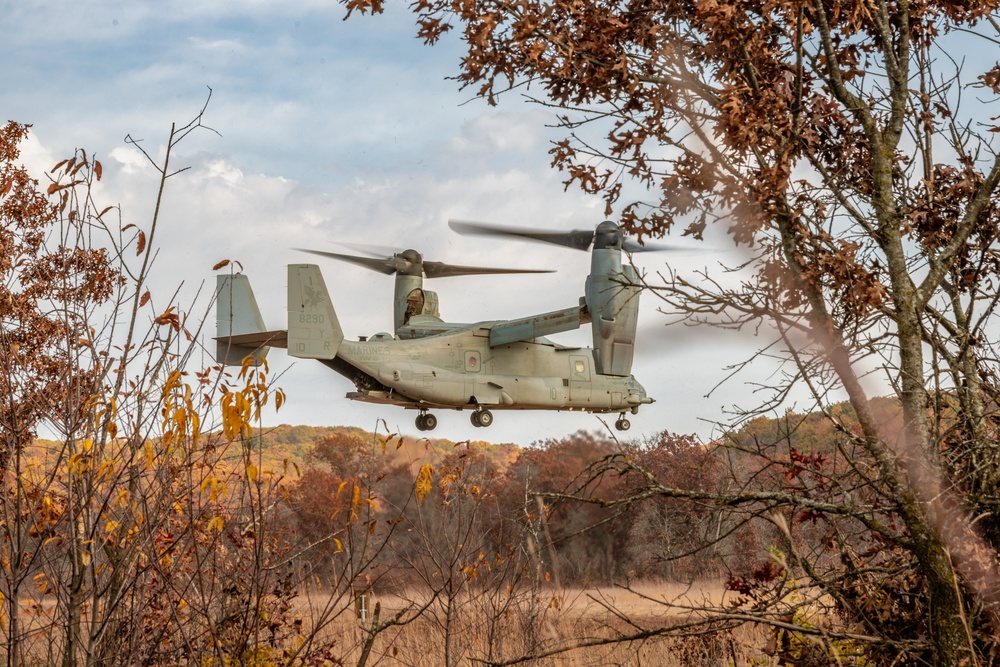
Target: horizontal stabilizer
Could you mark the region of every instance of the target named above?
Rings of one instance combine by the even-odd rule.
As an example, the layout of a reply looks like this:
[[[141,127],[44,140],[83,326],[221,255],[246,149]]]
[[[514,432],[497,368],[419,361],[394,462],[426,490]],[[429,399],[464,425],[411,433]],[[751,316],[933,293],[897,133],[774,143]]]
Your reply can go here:
[[[274,330],[272,331],[267,331],[229,336],[226,340],[233,345],[245,347],[258,348],[265,346],[280,348],[287,348],[287,331],[283,330]]]

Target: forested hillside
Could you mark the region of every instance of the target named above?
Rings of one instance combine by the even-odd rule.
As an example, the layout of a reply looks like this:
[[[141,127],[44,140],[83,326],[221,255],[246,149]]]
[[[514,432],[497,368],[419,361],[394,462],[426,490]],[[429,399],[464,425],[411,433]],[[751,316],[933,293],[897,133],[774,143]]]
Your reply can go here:
[[[662,433],[654,438],[628,441],[584,431],[527,446],[392,436],[342,428],[280,427],[262,433],[262,456],[273,462],[293,451],[300,452],[298,479],[289,479],[288,509],[304,552],[336,579],[337,551],[350,549],[330,528],[362,508],[371,535],[387,534],[384,549],[375,560],[386,569],[380,575],[383,585],[409,583],[419,576],[420,550],[456,539],[454,561],[463,562],[471,551],[489,559],[531,553],[543,562],[545,571],[565,586],[608,585],[646,578],[686,581],[749,576],[772,560],[771,547],[780,547],[785,540],[766,517],[736,516],[709,502],[692,505],[686,498],[642,498],[624,502],[647,483],[639,471],[666,487],[722,496],[755,478],[777,493],[838,468],[844,463],[846,438],[821,414],[787,413],[777,418],[759,418],[711,443],[700,443],[691,437]],[[857,427],[847,404],[830,406],[847,430]],[[898,412],[889,400],[881,404],[887,420]],[[632,467],[627,473],[610,465],[626,458]],[[464,531],[460,540],[451,533]]]

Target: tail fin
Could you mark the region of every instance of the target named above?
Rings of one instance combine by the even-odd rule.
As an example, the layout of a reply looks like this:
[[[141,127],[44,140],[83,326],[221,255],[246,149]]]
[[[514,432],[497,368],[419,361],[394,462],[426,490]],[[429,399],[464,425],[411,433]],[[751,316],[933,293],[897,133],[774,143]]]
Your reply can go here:
[[[299,264],[288,266],[288,354],[299,358],[331,359],[335,357],[344,336],[318,265]]]
[[[217,276],[216,306],[217,316],[217,361],[229,365],[240,365],[249,354],[254,356],[254,365],[259,365],[265,358],[270,348],[266,345],[254,342],[249,334],[256,334],[265,332],[263,320],[248,279],[244,274]],[[236,342],[241,337],[246,340]]]

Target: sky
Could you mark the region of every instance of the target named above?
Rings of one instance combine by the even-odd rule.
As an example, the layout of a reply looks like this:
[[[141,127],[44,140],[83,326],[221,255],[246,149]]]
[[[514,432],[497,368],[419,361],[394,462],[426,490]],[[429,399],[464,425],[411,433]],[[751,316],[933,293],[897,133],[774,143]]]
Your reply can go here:
[[[213,266],[222,259],[238,260],[251,281],[268,327],[285,328],[285,264],[320,263],[347,337],[391,330],[392,278],[295,251],[302,247],[349,253],[339,242],[417,249],[426,259],[463,264],[556,269],[552,275],[449,278],[426,283],[440,295],[442,316],[449,321],[469,322],[520,317],[574,306],[582,294],[589,255],[558,247],[457,236],[446,225],[451,218],[569,230],[594,227],[604,218],[602,200],[564,187],[547,154],[555,134],[552,113],[509,93],[493,108],[453,81],[462,52],[457,37],[428,48],[417,39],[412,16],[399,5],[382,15],[345,18],[343,6],[331,1],[96,1],[1,2],[4,20],[0,26],[0,59],[6,64],[0,102],[3,118],[33,125],[21,159],[38,175],[80,147],[101,161],[105,173],[97,196],[103,204],[121,204],[123,223],[149,226],[158,176],[126,136],[136,139],[150,155],[161,155],[172,123],[183,125],[195,117],[212,94],[202,122],[213,130],[193,133],[177,148],[171,164],[188,169],[169,181],[156,243],[159,247],[153,278],[154,298],[165,304],[179,284],[182,308],[205,311],[204,288],[214,285]],[[642,301],[634,374],[657,401],[632,417],[628,438],[652,437],[664,430],[708,438],[727,407],[752,401],[752,379],[738,376],[715,389],[731,372],[727,369],[761,344],[753,339],[671,325],[648,294]],[[269,361],[289,399],[279,414],[264,417],[272,424],[348,425],[416,434],[413,411],[350,402],[343,397],[354,386],[315,362],[291,359],[276,349]],[[438,411],[437,437],[528,444],[585,430],[603,432],[616,416],[545,412],[497,412],[489,430],[473,428],[466,412]],[[637,255],[638,265],[652,276],[670,266],[685,271],[739,258],[723,242],[708,248],[673,238],[685,251]],[[552,337],[568,345],[589,345],[590,329]],[[203,301],[189,305],[200,287]]]

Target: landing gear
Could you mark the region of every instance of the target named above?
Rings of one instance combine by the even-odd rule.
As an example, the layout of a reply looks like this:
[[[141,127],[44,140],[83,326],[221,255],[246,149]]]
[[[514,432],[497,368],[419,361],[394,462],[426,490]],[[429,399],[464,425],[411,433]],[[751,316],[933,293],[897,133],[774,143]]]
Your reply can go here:
[[[416,417],[415,424],[419,431],[430,431],[435,429],[438,422],[437,417],[429,413],[422,412]]]
[[[494,419],[492,414],[489,410],[481,409],[480,410],[476,410],[471,413],[470,418],[471,423],[476,427],[488,427],[493,423]]]
[[[620,431],[625,431],[629,430],[631,425],[629,420],[625,418],[623,413],[615,423],[616,429]]]

